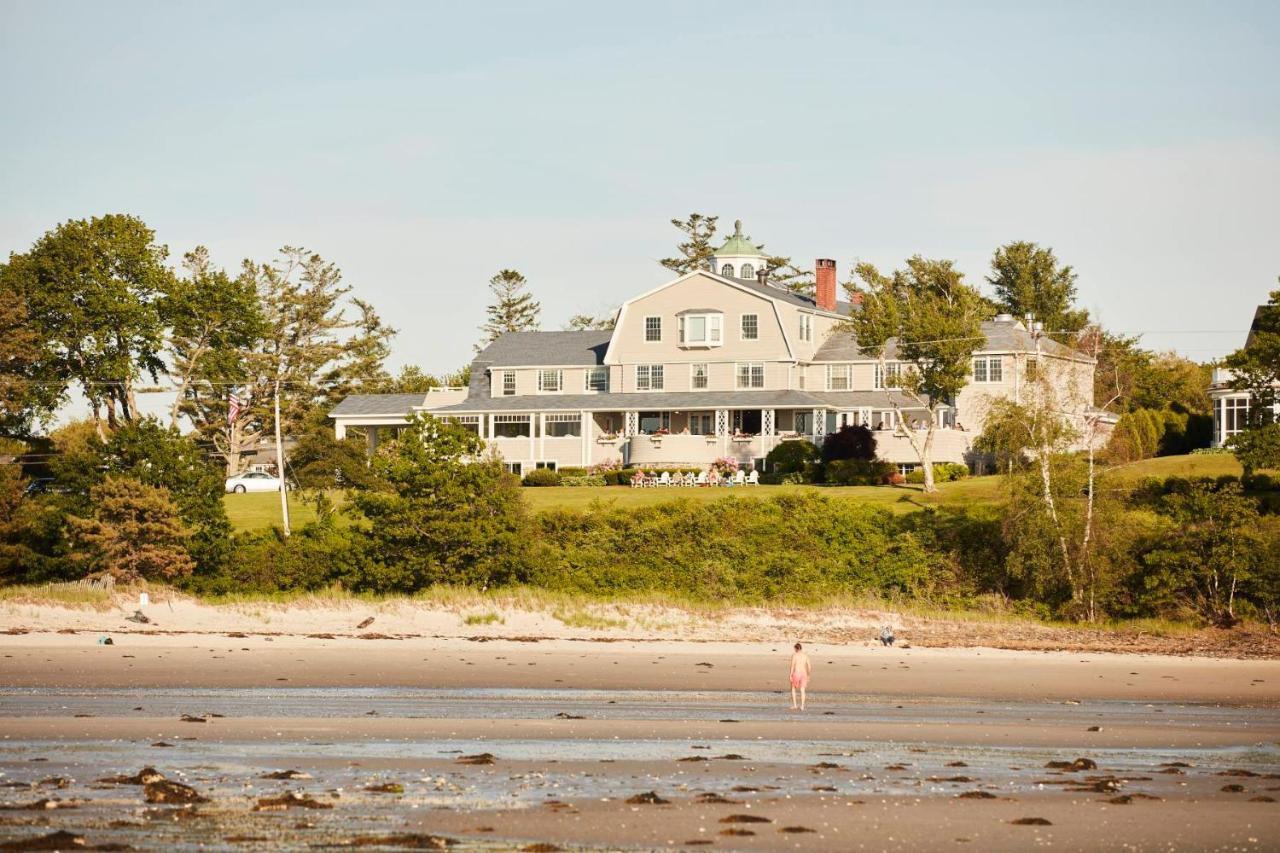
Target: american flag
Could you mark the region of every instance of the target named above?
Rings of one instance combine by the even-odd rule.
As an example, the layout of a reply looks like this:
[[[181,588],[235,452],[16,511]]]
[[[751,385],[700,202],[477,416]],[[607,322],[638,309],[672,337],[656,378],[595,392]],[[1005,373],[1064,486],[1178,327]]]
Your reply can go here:
[[[228,395],[228,423],[233,425],[240,412],[242,401],[238,396],[233,392]]]

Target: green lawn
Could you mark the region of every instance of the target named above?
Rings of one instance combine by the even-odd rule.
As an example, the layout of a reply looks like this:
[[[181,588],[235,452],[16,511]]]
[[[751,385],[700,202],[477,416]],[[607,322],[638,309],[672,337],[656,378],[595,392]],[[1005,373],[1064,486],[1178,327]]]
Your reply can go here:
[[[698,501],[719,500],[730,496],[751,499],[804,491],[884,506],[896,512],[908,512],[929,505],[967,506],[998,501],[1002,495],[1002,477],[986,476],[940,484],[937,494],[925,495],[919,485],[832,487],[795,485],[719,488],[659,488],[633,489],[629,487],[529,487],[521,490],[532,511],[557,508],[582,510],[599,500],[621,507],[650,505],[682,498]],[[1102,476],[1113,483],[1132,483],[1144,477],[1240,475],[1242,468],[1233,456],[1226,454],[1200,454],[1196,455],[1162,457],[1104,470]],[[248,530],[281,524],[278,494],[264,494],[231,494],[224,496],[228,515],[236,530]],[[289,498],[292,524],[299,527],[315,518],[314,507],[307,502],[305,493],[291,493]],[[342,492],[330,492],[330,498],[339,506],[343,501]]]

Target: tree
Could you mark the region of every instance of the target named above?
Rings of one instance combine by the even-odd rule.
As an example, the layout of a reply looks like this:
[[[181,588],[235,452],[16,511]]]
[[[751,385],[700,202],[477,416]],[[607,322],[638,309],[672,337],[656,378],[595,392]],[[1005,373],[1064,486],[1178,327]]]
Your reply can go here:
[[[615,311],[607,315],[598,317],[587,314],[576,314],[570,317],[566,324],[566,330],[612,330],[616,327],[617,312]]]
[[[802,439],[781,442],[766,455],[766,469],[777,474],[808,474],[820,457],[820,450],[812,443]]]
[[[1051,248],[1043,248],[1032,242],[1016,241],[996,249],[991,262],[992,272],[986,280],[995,290],[997,303],[1001,311],[1020,317],[1029,313],[1042,323],[1048,336],[1062,343],[1073,344],[1088,322],[1088,312],[1074,307],[1076,295],[1076,275],[1072,267],[1060,263]]]
[[[356,585],[370,590],[408,592],[438,583],[490,585],[521,579],[525,570],[526,519],[517,480],[504,471],[500,458],[482,455],[483,443],[476,435],[456,425],[420,413],[396,441],[382,447],[371,463],[380,487],[355,493],[351,503],[368,524],[361,527],[372,562]]]
[[[1231,437],[1227,444],[1241,464],[1246,477],[1251,477],[1257,469],[1280,469],[1280,421],[1265,425],[1245,430]]]
[[[1269,301],[1258,309],[1244,347],[1234,352],[1224,360],[1224,365],[1235,373],[1230,385],[1233,389],[1248,391],[1251,397],[1247,421],[1251,427],[1261,426],[1276,420],[1275,408],[1280,401],[1280,289],[1270,292]]]
[[[69,517],[70,534],[75,544],[74,555],[92,568],[125,583],[143,579],[172,580],[191,575],[195,565],[185,546],[191,534],[183,524],[166,488],[146,485],[132,478],[108,476],[92,490],[93,515],[89,518]]]
[[[117,427],[104,442],[88,424],[71,424],[53,435],[58,452],[50,464],[51,471],[65,492],[57,497],[68,512],[82,518],[94,518],[93,490],[109,476],[136,480],[144,485],[165,488],[182,521],[191,534],[184,542],[202,573],[215,572],[230,556],[231,527],[223,505],[224,479],[217,466],[194,439],[166,428],[152,417]]]
[[[213,268],[206,248],[201,245],[183,257],[188,277],[177,280],[161,304],[161,310],[169,325],[168,356],[170,371],[178,381],[177,393],[170,410],[170,427],[176,429],[181,415],[185,413],[198,423],[201,415],[200,398],[223,398],[222,389],[243,378],[244,359],[263,333],[263,320],[253,278],[244,274],[232,280],[224,270]]]
[[[846,425],[825,437],[821,450],[821,460],[824,464],[835,460],[852,459],[868,461],[876,458],[876,439],[872,431],[865,425]]]
[[[12,254],[3,274],[9,279],[8,287],[24,300],[30,321],[47,351],[51,372],[63,389],[76,382],[90,403],[92,417],[101,435],[106,435],[101,416],[105,407],[107,426],[140,418],[135,396],[136,381],[145,374],[155,381],[165,366],[161,356],[164,326],[159,305],[175,281],[171,270],[164,266],[168,248],[154,243],[154,233],[140,219],[117,213],[85,220],[70,220],[43,235],[26,254]]]
[[[1160,509],[1171,525],[1159,537],[1156,544],[1145,556],[1145,564],[1153,570],[1147,581],[1149,587],[1164,594],[1168,599],[1190,605],[1209,623],[1221,627],[1230,627],[1236,623],[1235,601],[1241,586],[1265,560],[1264,544],[1258,533],[1259,515],[1256,502],[1244,496],[1238,483],[1218,484],[1208,480],[1197,480],[1166,496]]]
[[[491,343],[505,333],[519,331],[536,330],[539,326],[540,305],[526,289],[527,282],[524,276],[512,269],[502,269],[490,279],[489,285],[494,301],[486,310],[487,319],[481,329],[484,334],[483,345]]]
[[[1142,384],[1143,378],[1151,362],[1151,354],[1138,345],[1138,338],[1113,334],[1096,325],[1092,325],[1083,330],[1077,343],[1078,348],[1095,358],[1094,405],[1122,411],[1131,408]]]
[[[686,239],[677,246],[677,256],[659,260],[662,266],[680,275],[703,269],[709,269],[711,264],[710,260],[715,251],[713,241],[716,235],[718,216],[710,216],[694,212],[686,220],[672,219],[671,224],[681,231]]]
[[[906,268],[884,277],[872,264],[862,263],[855,268],[855,276],[863,285],[850,285],[851,300],[861,300],[861,307],[845,325],[853,332],[863,353],[884,360],[891,345],[897,349],[895,359],[903,365],[900,375],[900,395],[886,390],[889,404],[896,410],[900,424],[908,422],[903,416],[902,397],[928,413],[923,440],[913,428],[904,431],[924,470],[924,491],[935,491],[931,453],[940,408],[954,400],[966,384],[974,351],[984,342],[980,324],[986,317],[985,303],[978,291],[965,283],[951,261],[926,259],[917,255],[907,260]]]
[[[27,435],[37,421],[50,418],[64,399],[63,387],[52,370],[45,343],[34,324],[25,299],[18,290],[15,282],[4,265],[0,265],[0,435]]]
[[[767,260],[768,280],[770,284],[800,295],[812,297],[815,291],[816,281],[814,271],[800,269],[794,265],[790,257],[776,256],[770,256]]]
[[[1170,407],[1191,413],[1207,413],[1211,411],[1208,389],[1211,381],[1211,367],[1197,363],[1172,351],[1151,354],[1137,374],[1131,396],[1131,404],[1136,407],[1159,409]]]

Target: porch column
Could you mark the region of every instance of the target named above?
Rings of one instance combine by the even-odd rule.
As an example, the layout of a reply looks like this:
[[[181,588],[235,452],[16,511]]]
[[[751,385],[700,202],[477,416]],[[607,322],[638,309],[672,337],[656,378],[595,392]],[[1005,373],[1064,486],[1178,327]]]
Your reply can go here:
[[[625,437],[630,438],[639,433],[639,412],[634,410],[624,412],[624,428],[623,433]]]
[[[537,441],[537,424],[539,415],[531,413],[528,415],[529,437],[529,456],[531,461],[537,459],[536,453]]]
[[[820,444],[825,437],[826,431],[825,411],[820,409],[812,409],[813,427],[813,436],[815,444]]]
[[[777,433],[776,426],[776,409],[763,409],[761,413],[761,451],[763,455],[767,456],[774,443],[774,437]]]
[[[545,460],[546,456],[545,449],[546,427],[546,413],[542,412],[537,415],[539,419],[538,439],[539,457]]]
[[[591,415],[583,410],[580,415],[581,449],[581,463],[582,467],[588,467],[591,463],[591,454],[590,449],[593,438],[591,434]]]
[[[377,426],[371,425],[366,427],[368,447],[369,454],[372,455],[376,452],[378,444],[378,437]]]
[[[335,420],[335,424],[334,428],[336,440],[341,441],[346,438],[346,434],[347,426],[345,422],[341,420]]]
[[[482,417],[487,423],[487,436],[489,441],[492,442],[495,438],[495,426],[494,415],[491,413],[486,415],[482,415]]]

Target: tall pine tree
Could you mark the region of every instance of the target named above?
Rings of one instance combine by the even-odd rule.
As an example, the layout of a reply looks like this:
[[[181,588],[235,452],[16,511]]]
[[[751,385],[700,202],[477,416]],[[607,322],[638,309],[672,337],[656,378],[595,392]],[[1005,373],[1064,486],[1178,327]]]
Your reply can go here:
[[[677,246],[678,256],[662,259],[659,264],[681,276],[695,270],[710,268],[710,259],[716,247],[711,244],[715,238],[718,216],[709,216],[692,212],[686,220],[672,219],[671,223],[688,238]]]
[[[490,279],[489,286],[495,301],[486,309],[487,319],[481,329],[484,335],[482,346],[492,342],[507,332],[537,330],[539,326],[540,305],[526,289],[527,281],[519,272],[511,269],[503,269]]]

